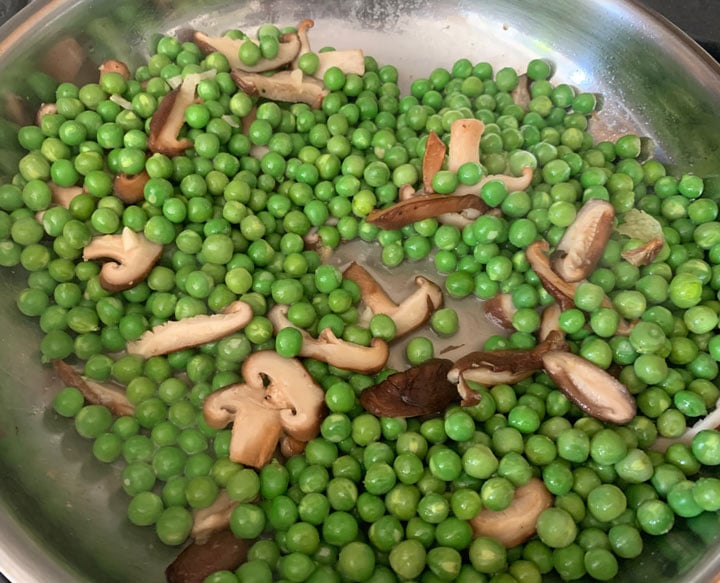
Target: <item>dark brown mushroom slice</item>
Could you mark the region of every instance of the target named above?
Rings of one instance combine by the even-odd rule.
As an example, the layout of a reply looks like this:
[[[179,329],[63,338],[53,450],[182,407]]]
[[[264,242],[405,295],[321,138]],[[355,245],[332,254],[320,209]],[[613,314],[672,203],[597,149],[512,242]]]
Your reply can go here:
[[[541,315],[541,320],[540,327],[538,331],[538,337],[540,341],[547,339],[551,333],[556,333],[563,337],[564,337],[564,333],[560,330],[559,317],[562,311],[560,307],[557,303],[552,303],[544,308]]]
[[[516,311],[517,311],[512,299],[512,295],[508,293],[501,293],[483,302],[483,310],[486,317],[489,321],[503,328],[510,330],[514,329],[512,322],[512,318]]]
[[[209,576],[218,571],[225,570],[234,571],[246,560],[248,551],[252,541],[237,538],[228,528],[214,533],[204,544],[194,543],[189,544],[166,569],[165,574],[167,583],[201,583]]]
[[[127,204],[134,204],[144,200],[144,188],[150,177],[146,171],[142,170],[140,173],[132,175],[122,173],[115,176],[113,183],[113,192],[115,196]]]
[[[180,86],[167,93],[160,102],[150,121],[148,141],[148,148],[151,152],[164,154],[171,157],[181,154],[193,146],[192,140],[185,138],[177,139],[185,121],[185,112],[188,106],[196,102],[196,87],[199,80],[198,74],[192,74],[186,76]]]
[[[622,258],[633,265],[638,267],[648,265],[654,261],[664,246],[664,239],[660,237],[655,237],[637,247],[623,251],[621,254]]]
[[[453,365],[452,360],[433,358],[421,364],[391,375],[381,382],[364,390],[359,397],[360,404],[369,412],[377,416],[390,417],[415,417],[442,412],[459,397],[455,385],[447,380],[447,375]]]
[[[231,75],[236,84],[242,91],[251,96],[257,96],[277,101],[296,103],[305,103],[316,109],[320,107],[325,96],[328,92],[323,83],[314,78],[305,76],[301,70],[281,71],[269,76],[253,73],[247,73],[237,69],[232,69]]]
[[[601,257],[609,240],[612,231],[615,214],[613,206],[607,201],[600,199],[591,199],[583,205],[572,224],[568,227],[552,255],[551,263],[553,271],[559,275],[565,282],[572,283],[585,279],[594,269]]]
[[[434,192],[432,185],[432,181],[434,176],[441,168],[444,162],[447,149],[445,144],[434,131],[430,131],[427,140],[423,157],[422,165],[423,185],[425,193],[430,194]]]
[[[60,378],[66,385],[76,387],[89,403],[106,406],[114,414],[118,416],[129,416],[134,414],[134,405],[128,400],[124,387],[111,382],[101,383],[86,378],[79,374],[73,367],[62,360],[56,359],[52,361],[53,367]]]
[[[367,222],[384,229],[398,229],[418,221],[450,213],[458,213],[468,209],[473,209],[482,214],[488,211],[489,207],[479,198],[474,193],[461,196],[432,194],[414,196],[384,209],[373,210],[366,218]]]
[[[636,403],[629,391],[622,383],[605,371],[582,357],[566,351],[554,350],[541,355],[544,369],[563,393],[587,414],[601,421],[616,424],[624,424],[632,420],[636,413]]]

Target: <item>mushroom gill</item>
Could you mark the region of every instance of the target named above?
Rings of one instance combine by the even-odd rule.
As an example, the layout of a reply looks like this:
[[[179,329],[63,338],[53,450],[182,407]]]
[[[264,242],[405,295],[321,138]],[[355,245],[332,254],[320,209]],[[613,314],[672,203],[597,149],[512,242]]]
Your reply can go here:
[[[160,153],[172,157],[180,154],[194,145],[189,138],[177,138],[185,122],[185,110],[197,100],[195,92],[199,79],[198,74],[191,74],[186,76],[181,85],[167,93],[160,102],[150,121],[148,141],[148,149],[155,153]]]
[[[628,423],[636,414],[636,403],[626,387],[610,374],[580,356],[561,350],[553,350],[542,355],[542,364],[546,372],[565,395],[589,415],[601,421],[616,424]]]

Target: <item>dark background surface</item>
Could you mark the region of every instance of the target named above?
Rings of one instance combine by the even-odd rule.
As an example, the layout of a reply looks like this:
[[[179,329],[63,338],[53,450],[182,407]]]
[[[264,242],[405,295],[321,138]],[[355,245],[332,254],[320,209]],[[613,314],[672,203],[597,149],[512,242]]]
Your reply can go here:
[[[661,14],[680,28],[695,40],[717,59],[720,60],[720,0],[643,0],[643,4]],[[0,0],[0,24],[2,24],[18,10],[27,4],[28,0]],[[6,579],[0,574],[0,583],[7,583]]]

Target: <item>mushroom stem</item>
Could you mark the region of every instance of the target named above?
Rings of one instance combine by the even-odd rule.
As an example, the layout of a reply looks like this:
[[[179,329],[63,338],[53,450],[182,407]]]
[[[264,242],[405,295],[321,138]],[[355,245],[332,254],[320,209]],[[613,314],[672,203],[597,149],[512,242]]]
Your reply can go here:
[[[250,304],[240,301],[234,301],[222,313],[211,315],[200,315],[176,321],[170,321],[154,327],[146,332],[138,339],[127,344],[127,353],[148,357],[162,355],[214,341],[229,335],[245,327],[252,320],[253,314]]]
[[[280,330],[287,327],[294,327],[300,331],[302,338],[302,345],[298,356],[313,358],[329,364],[338,368],[363,373],[374,373],[382,369],[385,365],[389,356],[389,348],[386,342],[379,338],[374,338],[369,347],[338,339],[329,327],[320,331],[317,338],[313,338],[308,332],[293,325],[287,318],[287,306],[277,303],[269,312],[267,316],[272,323],[276,334]]]
[[[430,317],[434,311],[443,305],[443,297],[441,289],[434,283],[422,276],[415,276],[414,281],[417,289],[399,304],[395,303],[366,269],[353,261],[343,274],[344,278],[354,281],[358,284],[363,302],[373,314],[385,314],[392,318],[396,327],[396,337],[400,337],[424,324]]]

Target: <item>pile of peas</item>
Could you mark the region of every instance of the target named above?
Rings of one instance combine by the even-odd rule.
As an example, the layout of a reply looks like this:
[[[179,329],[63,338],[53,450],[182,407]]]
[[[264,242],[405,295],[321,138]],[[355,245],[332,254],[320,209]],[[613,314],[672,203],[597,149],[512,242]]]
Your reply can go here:
[[[71,418],[99,461],[119,464],[131,523],[154,528],[163,544],[182,545],[191,531],[193,510],[211,506],[223,489],[238,504],[229,523],[236,536],[254,540],[245,565],[208,576],[207,583],[280,581],[438,581],[530,583],[554,571],[563,579],[613,579],[622,560],[640,556],[646,536],[667,534],[677,517],[693,517],[720,509],[720,481],[703,468],[720,464],[720,434],[709,430],[659,453],[649,448],[657,436],[676,438],[714,407],[718,398],[720,251],[717,192],[706,192],[704,180],[690,173],[674,178],[658,160],[641,158],[641,140],[634,134],[596,144],[587,128],[596,97],[550,81],[551,67],[542,59],[529,62],[530,100],[526,108],[512,101],[518,72],[464,59],[412,82],[409,95],[401,96],[396,68],[367,57],[364,76],[329,69],[323,80],[329,92],[319,108],[254,100],[236,89],[223,54],[202,55],[196,45],[163,36],[130,81],[113,72],[86,86],[44,80],[58,111],[19,131],[18,141],[27,150],[12,181],[0,187],[0,266],[23,266],[29,277],[16,302],[21,313],[37,319],[42,330],[41,358],[75,360],[89,379],[121,382],[136,413],[116,419],[104,405],[87,404],[76,387],[64,387],[53,400],[56,413]],[[512,294],[514,333],[489,338],[484,349],[534,347],[540,308],[553,302],[526,260],[524,249],[539,236],[556,245],[584,202],[596,196],[611,201],[619,217],[638,207],[660,224],[667,244],[654,263],[638,268],[621,259],[621,252],[643,242],[614,235],[594,273],[577,288],[576,307],[562,312],[559,321],[572,350],[602,368],[614,370],[638,401],[638,416],[625,426],[609,426],[585,415],[542,373],[514,386],[477,387],[482,399],[473,407],[452,406],[440,416],[427,420],[375,417],[360,408],[357,394],[386,376],[351,373],[308,358],[303,363],[326,392],[328,415],[304,453],[257,470],[229,461],[230,429],[213,430],[203,422],[202,401],[210,392],[240,380],[240,364],[255,350],[274,349],[290,357],[298,350],[293,331],[275,337],[266,311],[276,303],[289,304],[289,320],[312,333],[327,327],[346,340],[368,345],[374,336],[393,339],[393,322],[378,317],[367,328],[358,324],[359,290],[315,251],[305,249],[303,237],[314,228],[325,248],[358,238],[379,247],[388,269],[404,261],[435,265],[451,298]],[[429,218],[395,231],[382,231],[363,220],[371,210],[393,203],[402,184],[420,185],[423,147],[430,130],[447,140],[453,120],[478,117],[486,126],[480,145],[482,164],[465,164],[456,173],[442,170],[432,179],[435,191],[446,194],[487,174],[535,172],[528,191],[508,192],[501,182],[487,182],[480,196],[503,216],[482,216],[461,230]],[[255,316],[245,329],[216,342],[150,359],[121,354],[125,344],[162,322],[217,312],[237,299],[250,303]],[[98,264],[82,261],[82,249],[96,235],[119,233],[125,226],[166,247],[161,259],[142,283],[115,294],[100,287]],[[556,499],[537,521],[537,537],[508,551],[493,538],[473,537],[468,521],[483,508],[503,510],[530,478],[538,475]],[[186,109],[186,132],[195,147],[174,158],[147,151],[149,121],[175,77],[210,70],[217,72],[196,87],[201,102]],[[149,175],[142,203],[126,204],[112,194],[113,175],[144,171]],[[240,57],[246,62],[273,55],[281,30],[268,24]],[[52,205],[49,182],[85,189],[67,208]],[[452,334],[458,329],[458,314],[446,308],[432,318],[434,334]],[[433,357],[432,337],[417,337],[406,351],[410,364]],[[639,320],[628,337],[616,335],[619,319]],[[256,104],[257,117],[245,135],[239,122]],[[302,61],[307,73],[317,66],[312,54]],[[249,155],[254,145],[267,147],[260,158]],[[600,306],[604,294],[612,299],[613,309]],[[124,110],[113,94],[132,104]]]

